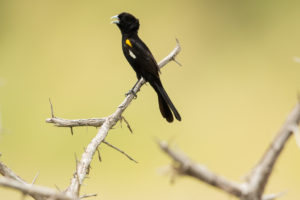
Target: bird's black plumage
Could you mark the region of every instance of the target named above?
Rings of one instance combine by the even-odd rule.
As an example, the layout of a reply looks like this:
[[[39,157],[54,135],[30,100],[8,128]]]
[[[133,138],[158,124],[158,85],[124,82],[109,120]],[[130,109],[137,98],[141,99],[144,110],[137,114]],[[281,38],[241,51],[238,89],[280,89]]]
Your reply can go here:
[[[142,77],[153,87],[156,92],[158,96],[159,106],[162,116],[169,122],[173,122],[173,113],[177,120],[181,121],[181,117],[177,110],[170,99],[168,95],[164,89],[159,76],[159,68],[156,61],[153,56],[151,52],[144,42],[140,39],[138,35],[139,25],[139,20],[132,15],[125,12],[111,18],[117,21],[113,21],[119,28],[121,32],[122,36],[122,49],[125,56],[128,61],[136,73],[138,80]]]

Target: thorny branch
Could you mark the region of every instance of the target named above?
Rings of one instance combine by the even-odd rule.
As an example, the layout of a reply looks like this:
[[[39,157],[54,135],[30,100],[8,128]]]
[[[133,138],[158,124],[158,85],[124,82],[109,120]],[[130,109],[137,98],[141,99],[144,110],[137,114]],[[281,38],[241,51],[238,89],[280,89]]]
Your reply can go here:
[[[45,187],[37,186],[29,184],[24,184],[12,179],[6,178],[2,177],[4,178],[0,178],[0,186],[1,186],[18,190],[33,197],[35,198],[35,199],[44,199],[49,198],[55,200],[79,200],[79,198],[73,197],[73,198],[64,194],[65,193],[59,193],[55,190]],[[37,198],[34,197],[38,197],[39,198]]]
[[[122,118],[122,114],[129,105],[134,98],[134,94],[129,94],[131,95],[126,96],[125,100],[120,104],[115,112],[111,115],[107,117],[95,120],[92,120],[91,124],[91,119],[85,120],[67,120],[55,117],[45,120],[49,123],[53,123],[57,126],[64,127],[87,126],[91,126],[101,127],[96,135],[88,145],[82,155],[81,159],[78,163],[74,177],[72,178],[70,186],[67,189],[66,194],[70,196],[79,196],[80,187],[82,184],[88,172],[90,164],[93,158],[93,156],[97,150],[98,146],[103,142],[107,135],[110,129]],[[177,44],[173,51],[157,65],[161,68],[169,62],[174,61],[176,56],[181,50],[178,40],[176,39]],[[137,93],[145,82],[143,78],[141,78],[138,83],[133,90],[135,94]]]
[[[49,123],[53,123],[55,126],[60,127],[70,127],[70,128],[82,126],[88,126],[97,127],[101,127],[104,122],[105,122],[106,118],[99,118],[81,119],[76,119],[72,120],[55,117],[54,118],[50,118],[46,119],[46,122]]]
[[[52,189],[44,187],[36,186],[33,185],[36,179],[36,177],[34,178],[33,183],[30,184],[26,182],[17,175],[9,168],[4,164],[5,163],[0,162],[0,174],[6,178],[4,178],[0,179],[0,184],[1,186],[10,188],[15,189],[20,191],[24,194],[26,194],[30,195],[33,199],[38,200],[44,200],[48,197],[50,197],[53,199],[71,199],[71,198],[60,192],[58,192]],[[63,197],[64,198],[59,198],[59,197]]]
[[[53,106],[50,100],[51,99],[49,99],[51,110],[51,118],[47,118],[46,121],[48,123],[53,123],[55,126],[60,127],[73,127],[84,126],[101,127],[107,119],[108,117],[99,118],[83,119],[77,119],[73,120],[60,118],[54,116]],[[175,59],[181,50],[181,47],[179,43],[178,39],[176,39],[176,46],[171,53],[158,63],[159,68],[163,67],[171,61],[173,61],[180,65],[182,65]],[[115,113],[119,110],[122,110],[122,112],[127,108],[134,97],[131,93],[125,99],[118,107],[118,109]],[[145,82],[143,78],[141,78],[138,83],[134,89],[134,92],[137,93]],[[130,128],[129,124],[123,116],[121,114],[121,117],[127,125],[130,131],[132,132],[131,128]]]
[[[180,165],[173,168],[178,171],[177,175],[178,174],[182,175],[186,175],[194,177],[211,185],[219,188],[233,195],[238,196],[238,197],[242,195],[242,186],[235,182],[230,181],[225,178],[215,174],[208,169],[203,165],[198,164],[194,162],[185,155],[181,153],[174,151],[170,148],[169,147],[167,142],[159,142],[159,144],[160,148],[172,158],[175,162],[175,164],[179,164]]]
[[[0,186],[6,187],[18,190],[33,197],[34,199],[39,200],[49,199],[54,200],[75,200],[94,196],[97,194],[79,196],[80,191],[80,187],[89,172],[91,162],[95,153],[102,142],[119,151],[130,159],[136,162],[136,161],[123,151],[112,145],[104,141],[110,129],[121,119],[123,119],[130,131],[132,131],[128,123],[122,115],[122,114],[134,98],[134,94],[129,94],[112,115],[102,118],[83,119],[71,120],[55,117],[52,104],[49,98],[49,102],[51,107],[51,118],[46,119],[46,123],[52,123],[56,126],[61,127],[67,127],[71,128],[79,126],[87,126],[100,127],[98,132],[88,145],[83,153],[80,161],[76,160],[76,170],[69,186],[65,192],[58,192],[50,188],[42,187],[27,183],[14,173],[0,161],[0,172],[4,177],[0,179]],[[157,65],[161,68],[169,62],[174,61],[178,63],[175,59],[176,55],[182,50],[177,39],[176,40],[177,44],[173,51]],[[136,94],[145,82],[144,79],[140,79],[133,90]],[[101,160],[100,154],[98,150],[99,156],[99,160]]]
[[[220,189],[243,200],[269,200],[274,199],[282,195],[282,193],[267,195],[263,195],[265,187],[272,172],[274,166],[287,141],[293,133],[298,131],[298,128],[300,120],[300,101],[297,104],[287,118],[287,119],[267,150],[264,155],[252,171],[252,172],[246,182],[241,183],[237,183],[229,180],[210,171],[206,167],[191,160],[184,154],[174,150],[170,148],[167,142],[159,142],[160,148],[169,156],[174,160],[177,165],[176,169],[178,174],[190,176],[198,179],[204,182]]]

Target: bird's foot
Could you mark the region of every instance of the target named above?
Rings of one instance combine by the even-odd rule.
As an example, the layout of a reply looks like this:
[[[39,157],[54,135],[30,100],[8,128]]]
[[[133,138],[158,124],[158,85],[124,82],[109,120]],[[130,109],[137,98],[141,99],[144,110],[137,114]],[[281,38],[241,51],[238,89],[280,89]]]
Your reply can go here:
[[[136,100],[137,96],[135,92],[134,93],[133,89],[130,90],[124,95],[127,96],[131,94],[133,95]]]

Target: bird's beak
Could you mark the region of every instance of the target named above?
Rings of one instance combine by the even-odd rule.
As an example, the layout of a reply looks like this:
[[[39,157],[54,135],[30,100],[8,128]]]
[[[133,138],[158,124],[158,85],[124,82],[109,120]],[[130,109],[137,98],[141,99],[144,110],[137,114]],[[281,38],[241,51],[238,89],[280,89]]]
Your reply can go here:
[[[111,17],[111,20],[114,20],[110,22],[112,23],[110,24],[119,24],[120,20],[119,22],[119,18],[117,14],[116,16]]]

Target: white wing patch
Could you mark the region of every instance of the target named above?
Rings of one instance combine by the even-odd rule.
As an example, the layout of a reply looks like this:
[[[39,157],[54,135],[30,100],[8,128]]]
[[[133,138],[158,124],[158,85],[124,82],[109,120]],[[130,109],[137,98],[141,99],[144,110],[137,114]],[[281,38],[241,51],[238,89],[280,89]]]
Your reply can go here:
[[[133,59],[137,59],[136,58],[135,54],[131,51],[129,49],[129,54]]]

